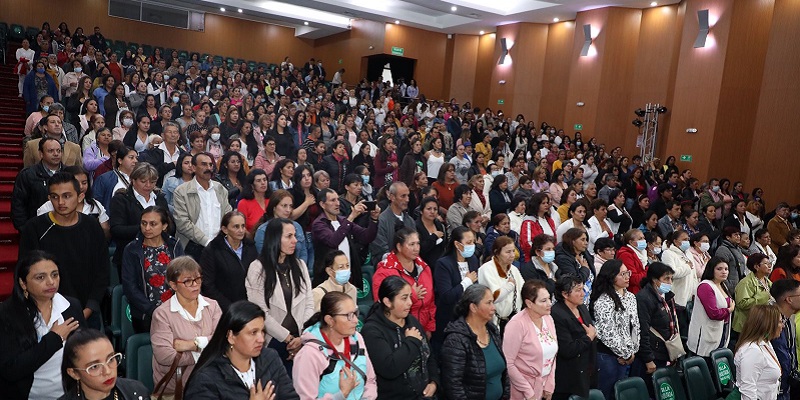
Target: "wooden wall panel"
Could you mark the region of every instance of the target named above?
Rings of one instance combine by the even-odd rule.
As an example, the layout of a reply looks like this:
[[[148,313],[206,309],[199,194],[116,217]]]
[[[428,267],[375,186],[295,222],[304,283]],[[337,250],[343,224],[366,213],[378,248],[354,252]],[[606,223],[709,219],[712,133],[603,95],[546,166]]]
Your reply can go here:
[[[602,142],[620,145],[626,142],[626,138],[635,137],[635,132],[629,128],[632,113],[629,109],[631,90],[634,85],[634,72],[636,61],[642,14],[640,10],[625,8],[610,8],[601,33],[602,39],[598,41],[598,52],[603,51],[598,56],[603,63],[599,94],[597,98],[597,114],[594,127],[587,130],[589,134],[596,137]],[[633,151],[633,147],[622,148],[625,155]]]
[[[587,139],[594,136],[597,129],[596,121],[598,113],[598,101],[600,97],[600,87],[604,61],[606,40],[607,34],[603,31],[608,28],[605,24],[609,16],[609,8],[604,8],[578,13],[576,21],[571,56],[572,60],[569,77],[569,85],[566,99],[563,126],[567,128],[572,128],[574,124],[582,123],[584,131],[583,135]],[[584,43],[583,25],[591,23],[593,30],[600,31],[592,45],[597,54],[581,57],[580,53]],[[584,107],[577,107],[576,102],[585,102]]]
[[[472,99],[475,87],[475,78],[478,58],[479,40],[479,36],[473,35],[467,35],[455,34],[451,40],[454,46],[452,67],[449,76],[449,82],[450,82],[448,98],[455,98],[461,103]]]
[[[681,26],[679,20],[682,14],[679,5],[671,5],[642,10],[641,26],[636,54],[636,61],[633,77],[633,84],[630,89],[630,104],[619,128],[625,132],[625,137],[619,144],[623,149],[623,154],[638,154],[640,150],[636,148],[637,130],[630,122],[635,118],[633,111],[638,108],[643,108],[648,103],[659,103],[671,108],[670,98],[671,94],[671,88],[674,84],[677,64],[677,56],[680,46]],[[660,128],[663,133],[668,132],[669,114],[660,118]]]
[[[38,0],[1,0],[0,5],[0,16],[4,21],[38,27],[48,20],[54,29],[62,21],[67,22],[71,32],[80,25],[87,34],[91,34],[94,26],[100,26],[105,37],[109,39],[171,47],[193,51],[267,62],[280,62],[286,55],[295,63],[304,63],[314,54],[314,40],[295,38],[293,28],[272,25],[212,14],[206,14],[204,32],[193,31],[146,23],[108,16],[108,1],[72,1],[56,6],[52,1]]]
[[[691,163],[678,163],[679,168],[690,168],[699,179],[707,179],[716,128],[716,119],[731,21],[732,7],[733,0],[697,0],[687,1],[680,50],[669,129],[661,154],[678,156],[684,154],[690,154],[694,157]],[[698,33],[697,11],[703,9],[709,9],[712,16],[719,19],[711,29],[706,47],[696,49],[692,46]],[[687,128],[695,128],[699,131],[694,134],[685,133]]]
[[[362,57],[382,53],[383,48],[385,23],[359,19],[352,21],[352,30],[315,40],[314,54],[323,59],[328,74],[332,78],[336,70],[342,68],[346,70],[344,77],[346,82],[356,82],[366,75],[367,64],[362,62]]]
[[[774,0],[774,10],[759,99],[749,156],[749,161],[744,181],[748,192],[758,185],[764,189],[768,209],[772,208],[780,201],[787,201],[795,205],[800,199],[800,186],[798,186],[798,171],[800,171],[800,158],[797,150],[800,146],[800,138],[797,134],[797,129],[800,124],[800,96],[800,80],[797,75],[800,70],[800,50],[796,38],[800,37],[800,4],[795,0]],[[729,154],[731,158],[740,160],[747,155],[747,149],[741,148]]]
[[[736,1],[733,6],[732,20],[719,99],[713,148],[712,161],[709,167],[709,176],[719,176],[726,177],[733,181],[743,180],[749,165],[740,158],[725,156],[750,148],[756,121],[757,105],[759,101],[761,86],[773,15],[773,0],[751,0],[746,2]]]
[[[549,25],[545,57],[544,70],[542,82],[542,99],[538,115],[528,116],[528,120],[535,120],[539,126],[543,120],[555,126],[564,126],[565,110],[567,103],[567,94],[570,78],[570,72],[573,59],[573,43],[576,25],[574,21],[566,21]]]
[[[493,105],[489,98],[490,88],[490,82],[492,78],[492,71],[497,62],[497,58],[495,58],[495,35],[489,34],[479,36],[478,56],[477,60],[473,97],[469,99],[474,107],[484,108],[489,107],[496,110],[496,100]],[[467,100],[459,102],[462,104]]]
[[[442,83],[445,77],[445,57],[448,39],[445,34],[424,30],[402,25],[386,24],[383,53],[391,54],[391,47],[404,47],[404,56],[416,59],[415,78],[420,88],[420,92],[430,99],[440,99],[447,95],[443,90],[444,85]]]

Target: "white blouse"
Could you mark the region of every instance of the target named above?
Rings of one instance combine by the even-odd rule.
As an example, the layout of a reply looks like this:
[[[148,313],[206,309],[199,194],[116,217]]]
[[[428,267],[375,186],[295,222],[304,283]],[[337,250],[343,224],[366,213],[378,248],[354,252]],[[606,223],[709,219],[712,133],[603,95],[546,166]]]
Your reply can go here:
[[[755,343],[751,342],[741,347],[736,353],[734,359],[736,370],[736,385],[740,391],[742,400],[766,400],[776,399],[780,388],[781,368],[774,350],[770,342],[763,342]]]

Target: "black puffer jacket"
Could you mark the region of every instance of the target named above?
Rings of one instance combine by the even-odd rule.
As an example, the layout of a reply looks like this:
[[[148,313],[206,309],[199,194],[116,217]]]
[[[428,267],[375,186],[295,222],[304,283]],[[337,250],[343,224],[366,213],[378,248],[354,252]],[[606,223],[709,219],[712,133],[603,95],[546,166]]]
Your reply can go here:
[[[655,360],[666,361],[670,360],[666,346],[663,341],[650,332],[650,327],[654,328],[663,338],[668,339],[677,331],[677,321],[675,313],[674,293],[669,292],[664,296],[669,309],[665,309],[661,298],[652,284],[648,284],[636,294],[640,329],[640,347],[635,357],[645,363]],[[670,331],[670,320],[672,320],[672,331]]]
[[[247,300],[245,285],[246,276],[249,266],[258,256],[254,241],[247,239],[242,240],[242,259],[238,257],[226,242],[225,235],[221,234],[216,236],[203,250],[199,262],[203,272],[202,291],[205,296],[217,300],[222,310],[226,311],[231,304],[240,300]]]
[[[477,343],[477,337],[471,330],[462,316],[450,323],[445,330],[445,340],[441,352],[442,390],[439,391],[445,399],[462,400],[466,399],[475,400],[485,400],[486,380],[486,369],[483,351]],[[502,341],[498,330],[492,323],[488,323],[487,328],[492,340],[499,350],[502,357]],[[510,399],[510,384],[506,369],[503,374],[502,378],[504,389],[502,399]]]
[[[369,349],[369,355],[373,365],[381,365],[375,370],[377,377],[379,399],[394,399],[401,400],[422,399],[425,387],[431,382],[435,382],[438,390],[440,388],[438,363],[431,353],[430,344],[424,334],[424,329],[417,319],[409,314],[405,320],[405,326],[401,327],[391,321],[381,312],[371,312],[368,316],[361,332],[364,338],[365,343]],[[423,340],[405,336],[405,330],[413,327],[418,329],[423,335]]]

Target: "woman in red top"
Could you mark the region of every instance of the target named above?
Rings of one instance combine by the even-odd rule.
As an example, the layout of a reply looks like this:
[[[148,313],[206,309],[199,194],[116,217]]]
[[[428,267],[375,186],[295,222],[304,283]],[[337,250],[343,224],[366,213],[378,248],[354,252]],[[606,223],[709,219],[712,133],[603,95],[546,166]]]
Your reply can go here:
[[[543,233],[556,238],[556,229],[554,221],[549,215],[550,207],[549,194],[546,192],[541,192],[533,195],[528,201],[526,208],[526,216],[523,220],[520,229],[520,241],[519,245],[525,262],[529,262],[531,257],[531,251],[533,238]]]
[[[460,183],[456,180],[455,169],[455,165],[448,163],[443,164],[441,167],[437,179],[431,186],[437,189],[439,195],[438,198],[440,206],[449,209],[454,201],[454,190]]]
[[[246,178],[246,181],[242,188],[241,200],[237,203],[237,210],[245,215],[245,223],[249,238],[252,238],[258,221],[264,214],[269,201],[267,196],[268,186],[268,182],[266,172],[261,169],[252,169]]]
[[[624,233],[623,240],[626,245],[617,250],[616,258],[624,263],[631,275],[628,290],[634,294],[638,293],[640,286],[640,281],[647,275],[645,267],[647,263],[647,243],[643,233],[638,229],[631,229]]]
[[[373,298],[378,301],[378,290],[383,280],[392,275],[400,276],[410,284],[412,289],[412,302],[410,314],[417,318],[425,330],[429,339],[436,328],[435,322],[436,308],[434,300],[434,288],[431,268],[419,257],[420,243],[418,233],[413,229],[405,227],[396,232],[394,236],[394,247],[384,260],[379,263],[373,276]]]

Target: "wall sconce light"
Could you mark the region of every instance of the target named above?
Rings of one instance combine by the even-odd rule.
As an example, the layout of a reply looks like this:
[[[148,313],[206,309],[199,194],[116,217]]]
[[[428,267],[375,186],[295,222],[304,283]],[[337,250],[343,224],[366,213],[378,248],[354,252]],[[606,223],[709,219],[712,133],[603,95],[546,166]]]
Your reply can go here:
[[[589,50],[592,44],[591,25],[586,23],[583,28],[585,38],[583,46],[580,53],[580,56],[586,56],[589,54]]]
[[[502,38],[500,39],[501,49],[501,56],[499,60],[498,65],[503,65],[509,53],[509,47],[506,38]]]
[[[694,48],[700,48],[705,47],[710,28],[709,21],[709,9],[698,10],[698,15],[699,31],[696,39],[694,43]]]

